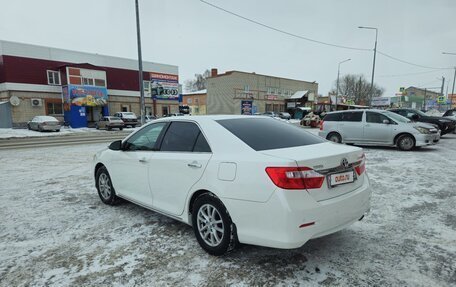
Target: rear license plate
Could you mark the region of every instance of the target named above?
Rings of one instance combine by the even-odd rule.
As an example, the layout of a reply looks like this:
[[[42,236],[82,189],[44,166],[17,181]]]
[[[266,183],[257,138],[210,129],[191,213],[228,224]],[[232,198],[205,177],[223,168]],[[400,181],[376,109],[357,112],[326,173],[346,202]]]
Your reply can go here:
[[[332,174],[330,176],[330,185],[332,186],[336,186],[341,184],[350,183],[354,182],[354,172],[352,171],[347,172],[334,174]]]

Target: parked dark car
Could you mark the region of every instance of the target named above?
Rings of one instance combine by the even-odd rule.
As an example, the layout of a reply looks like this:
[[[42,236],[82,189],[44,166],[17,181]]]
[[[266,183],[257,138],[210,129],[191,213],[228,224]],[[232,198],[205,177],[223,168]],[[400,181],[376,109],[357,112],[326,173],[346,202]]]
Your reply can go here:
[[[396,109],[391,109],[390,111],[394,112],[416,122],[421,122],[433,124],[438,126],[441,131],[441,135],[453,132],[455,129],[456,121],[452,120],[448,118],[432,116],[427,115],[421,111],[415,109],[403,108]]]

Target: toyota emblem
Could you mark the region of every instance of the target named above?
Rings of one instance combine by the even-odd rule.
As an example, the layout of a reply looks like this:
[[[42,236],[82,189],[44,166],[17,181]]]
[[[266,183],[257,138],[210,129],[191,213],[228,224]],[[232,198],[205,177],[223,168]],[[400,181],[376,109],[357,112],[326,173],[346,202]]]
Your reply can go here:
[[[348,160],[345,158],[344,157],[341,161],[341,166],[345,167],[343,168],[348,168],[349,166]]]

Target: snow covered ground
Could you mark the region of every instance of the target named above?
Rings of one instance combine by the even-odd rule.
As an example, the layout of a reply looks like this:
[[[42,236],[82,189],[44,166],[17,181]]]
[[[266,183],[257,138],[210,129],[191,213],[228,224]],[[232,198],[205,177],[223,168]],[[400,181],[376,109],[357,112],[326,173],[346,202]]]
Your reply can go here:
[[[199,247],[191,227],[127,202],[114,207],[102,204],[94,187],[91,163],[93,153],[107,144],[99,144],[5,151],[0,151],[0,286],[214,286],[228,285],[241,286],[303,285],[308,286],[456,286],[456,280],[456,135],[445,135],[438,145],[411,152],[401,152],[391,148],[366,148],[367,168],[374,189],[371,214],[363,220],[340,232],[318,239],[312,240],[297,250],[283,250],[244,245],[224,257],[211,257]]]
[[[61,136],[73,134],[96,133],[107,133],[103,130],[98,130],[94,128],[76,128],[74,129],[66,127],[62,127],[60,132],[41,132],[32,130],[24,129],[0,128],[0,139],[14,138],[35,137]],[[124,131],[133,131],[139,128],[125,128]],[[117,129],[113,131],[118,131]]]

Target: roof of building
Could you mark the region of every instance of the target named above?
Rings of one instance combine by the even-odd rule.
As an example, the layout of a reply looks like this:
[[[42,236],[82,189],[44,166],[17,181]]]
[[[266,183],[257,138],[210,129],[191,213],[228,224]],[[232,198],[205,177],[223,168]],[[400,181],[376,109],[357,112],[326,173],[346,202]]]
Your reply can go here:
[[[312,82],[308,81],[294,79],[282,77],[268,75],[262,74],[258,74],[255,72],[247,72],[235,70],[230,70],[232,71],[226,71],[226,72],[221,74],[217,74],[217,76],[212,77],[212,76],[209,78],[215,78],[230,75],[234,73],[240,73],[252,75],[269,77],[274,78],[276,78],[290,80],[304,82],[306,82],[310,84],[314,84],[318,85],[319,84],[315,81]]]
[[[138,61],[135,59],[131,59],[97,54],[49,47],[0,40],[0,55],[21,57],[38,59],[64,62],[75,63],[89,63],[96,66],[117,68],[133,70],[138,70]],[[178,74],[178,67],[174,65],[163,64],[147,61],[143,61],[143,70],[171,74]]]
[[[182,93],[183,96],[192,95],[196,95],[207,94],[207,89],[202,89],[204,90],[194,91],[195,92]]]

